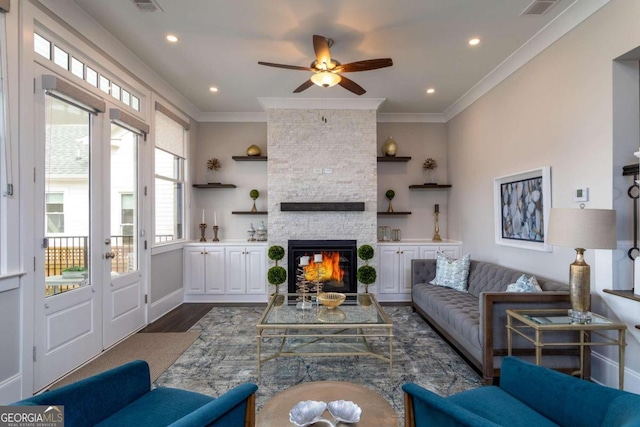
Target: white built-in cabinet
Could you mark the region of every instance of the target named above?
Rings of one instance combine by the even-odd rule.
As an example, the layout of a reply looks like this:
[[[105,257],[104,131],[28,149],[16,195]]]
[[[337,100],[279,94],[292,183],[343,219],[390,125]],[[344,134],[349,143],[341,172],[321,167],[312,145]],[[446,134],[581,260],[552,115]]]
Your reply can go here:
[[[267,256],[267,244],[262,242],[253,244],[217,243],[188,244],[184,246],[183,280],[184,302],[267,302],[267,282],[266,278]]]
[[[370,291],[376,294],[379,301],[411,301],[411,259],[435,259],[437,251],[441,251],[453,258],[459,258],[463,245],[459,242],[440,242],[431,244],[411,244],[377,243],[377,280],[375,286],[370,287]]]

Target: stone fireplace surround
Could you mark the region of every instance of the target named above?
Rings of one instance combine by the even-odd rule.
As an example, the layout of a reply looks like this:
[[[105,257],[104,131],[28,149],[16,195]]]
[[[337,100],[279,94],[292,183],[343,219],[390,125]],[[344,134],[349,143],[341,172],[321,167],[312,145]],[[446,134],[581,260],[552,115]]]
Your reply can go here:
[[[376,110],[383,100],[378,99],[318,100],[310,99],[302,100],[260,99],[267,112],[268,192],[268,245],[279,245],[287,249],[289,240],[355,240],[357,247],[367,243],[376,248],[377,228],[377,197]],[[320,203],[360,202],[364,204],[364,211],[282,211],[281,203]],[[288,268],[288,260],[286,255],[279,265]]]

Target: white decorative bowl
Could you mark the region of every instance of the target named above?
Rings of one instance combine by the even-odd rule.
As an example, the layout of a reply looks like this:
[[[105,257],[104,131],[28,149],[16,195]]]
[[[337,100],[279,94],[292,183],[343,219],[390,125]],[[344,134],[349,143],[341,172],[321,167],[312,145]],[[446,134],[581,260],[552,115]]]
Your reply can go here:
[[[327,403],[329,411],[336,421],[347,423],[355,423],[359,422],[362,412],[361,408],[352,401],[338,400]]]
[[[309,400],[298,402],[289,413],[290,418],[290,422],[299,427],[306,427],[320,420],[327,407],[327,403],[320,401],[314,401]]]

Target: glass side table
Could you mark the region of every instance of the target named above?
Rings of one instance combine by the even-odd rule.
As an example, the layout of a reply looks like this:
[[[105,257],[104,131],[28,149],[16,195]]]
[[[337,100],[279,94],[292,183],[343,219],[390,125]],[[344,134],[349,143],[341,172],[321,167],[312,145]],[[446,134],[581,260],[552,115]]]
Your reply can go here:
[[[507,336],[508,354],[512,355],[512,333],[517,333],[535,346],[535,364],[541,365],[543,348],[553,346],[578,346],[580,357],[580,377],[584,379],[584,368],[585,348],[597,346],[618,346],[619,364],[619,390],[624,388],[624,357],[626,325],[593,313],[591,321],[587,323],[572,323],[566,309],[527,309],[511,310],[506,310],[507,318]],[[545,333],[557,331],[578,331],[579,341],[575,342],[553,342],[544,340]],[[617,339],[602,333],[605,331],[618,331]],[[587,338],[591,334],[596,335],[603,340],[594,342]]]

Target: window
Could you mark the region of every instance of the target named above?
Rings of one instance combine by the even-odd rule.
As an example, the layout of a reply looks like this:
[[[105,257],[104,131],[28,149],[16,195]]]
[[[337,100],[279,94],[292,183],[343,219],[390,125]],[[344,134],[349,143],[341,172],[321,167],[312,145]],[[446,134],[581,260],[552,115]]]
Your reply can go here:
[[[134,236],[134,226],[135,204],[135,199],[134,194],[130,193],[125,194],[121,194],[121,217],[120,221],[121,225],[121,232],[123,236]]]
[[[45,207],[46,211],[47,233],[64,233],[64,197],[63,193],[46,193],[46,205]]]
[[[71,72],[72,75],[85,81],[89,84],[108,94],[110,93],[113,97],[136,111],[140,111],[141,106],[140,99],[129,91],[125,90],[121,84],[114,83],[113,80],[92,68],[79,59],[74,57],[69,53],[72,49],[64,49],[40,34],[34,32],[34,51],[42,57],[53,62],[64,69]]]
[[[184,163],[184,148],[187,132],[181,124],[159,111],[156,111],[155,120],[155,137],[156,141],[155,160],[155,243],[168,242],[184,238]]]

